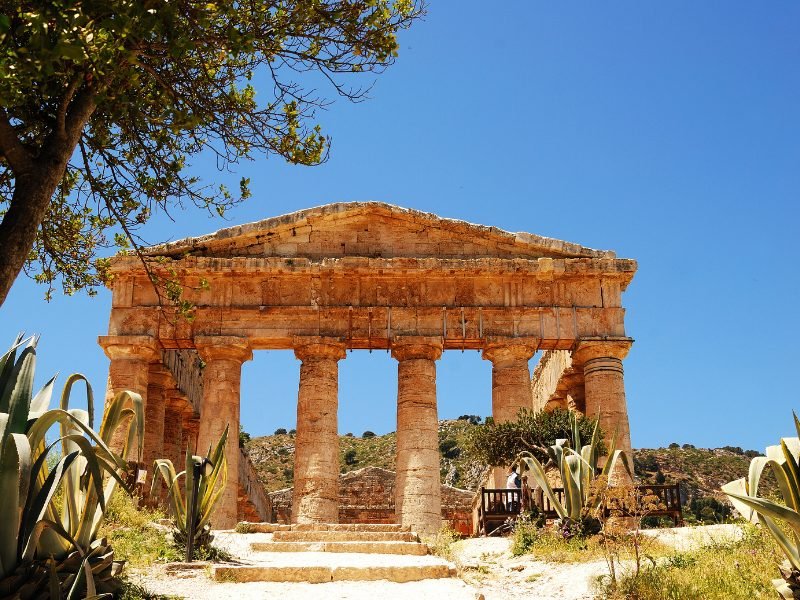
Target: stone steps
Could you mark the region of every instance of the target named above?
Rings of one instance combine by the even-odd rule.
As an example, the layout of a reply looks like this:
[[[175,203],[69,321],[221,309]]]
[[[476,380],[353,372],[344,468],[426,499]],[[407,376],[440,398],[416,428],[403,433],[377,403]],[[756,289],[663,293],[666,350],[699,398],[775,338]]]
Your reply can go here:
[[[399,583],[451,577],[455,576],[455,568],[445,562],[430,564],[360,565],[216,565],[211,567],[211,577],[218,581],[252,582],[254,581],[324,583],[338,581],[367,581],[386,580]]]
[[[403,583],[452,577],[456,574],[453,565],[442,559],[428,554],[428,547],[420,542],[416,534],[395,524],[320,524],[284,525],[264,523],[245,523],[237,529],[253,533],[248,550],[240,553],[244,563],[211,566],[211,575],[215,580],[237,582],[303,582],[314,583],[387,580],[391,582]]]
[[[272,542],[256,542],[251,544],[251,550],[262,552],[302,552],[307,551],[345,553],[393,554],[424,556],[428,554],[428,548],[425,544],[414,542],[379,541],[375,542],[349,541],[317,542],[296,542],[274,541]]]
[[[328,531],[324,530],[302,531],[289,530],[291,531],[276,531],[273,535],[273,542],[347,542],[351,541],[358,542],[416,542],[420,541],[415,533],[406,531]]]
[[[398,532],[409,531],[409,529],[397,524],[372,523],[362,524],[340,524],[336,523],[332,524],[286,524],[255,522],[242,522],[236,528],[248,533],[273,533],[279,531],[329,531],[352,532]]]

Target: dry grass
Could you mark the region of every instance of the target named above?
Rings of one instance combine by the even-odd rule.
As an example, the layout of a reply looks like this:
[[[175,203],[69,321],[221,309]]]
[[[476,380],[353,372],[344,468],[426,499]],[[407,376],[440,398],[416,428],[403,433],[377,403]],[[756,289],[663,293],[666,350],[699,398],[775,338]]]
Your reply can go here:
[[[609,600],[629,599],[656,600],[700,599],[707,600],[747,600],[777,597],[770,580],[779,577],[777,566],[783,558],[771,537],[765,532],[749,525],[745,530],[745,535],[740,542],[718,543],[692,552],[676,553],[657,559],[655,565],[643,569],[637,578],[631,572],[620,577],[616,587],[610,585],[607,580],[600,584],[600,597]]]

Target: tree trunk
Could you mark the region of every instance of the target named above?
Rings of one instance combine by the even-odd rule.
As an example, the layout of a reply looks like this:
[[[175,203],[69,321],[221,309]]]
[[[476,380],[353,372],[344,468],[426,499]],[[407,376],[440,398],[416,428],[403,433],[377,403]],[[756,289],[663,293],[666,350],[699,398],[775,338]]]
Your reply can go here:
[[[62,159],[37,161],[35,168],[15,180],[14,192],[9,207],[0,224],[0,307],[4,302],[15,280],[20,273],[34,244],[38,229],[45,217],[55,191],[64,174],[70,153]]]

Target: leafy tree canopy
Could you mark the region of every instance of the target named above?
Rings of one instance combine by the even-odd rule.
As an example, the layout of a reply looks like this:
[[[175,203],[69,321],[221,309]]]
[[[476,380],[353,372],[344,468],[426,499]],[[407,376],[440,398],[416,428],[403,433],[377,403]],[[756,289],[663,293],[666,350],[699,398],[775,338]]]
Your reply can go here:
[[[421,0],[278,0],[197,2],[181,0],[0,0],[0,248],[0,304],[22,268],[51,291],[59,280],[65,293],[92,288],[102,281],[107,261],[93,262],[99,248],[138,246],[137,232],[155,212],[189,204],[220,214],[249,195],[247,178],[236,191],[204,183],[185,172],[190,157],[204,150],[213,152],[221,169],[260,153],[279,155],[294,164],[315,165],[326,158],[330,140],[314,122],[314,111],[328,101],[310,88],[322,79],[330,83],[332,91],[352,100],[364,99],[367,88],[351,86],[354,73],[379,72],[392,63],[398,51],[396,34],[421,16]]]
[[[468,432],[465,447],[467,454],[473,459],[483,464],[496,466],[511,465],[522,451],[532,452],[543,464],[548,460],[546,448],[554,444],[557,439],[572,439],[572,426],[570,422],[570,412],[563,409],[536,412],[522,408],[516,420],[499,424],[490,419],[483,425],[477,425]],[[587,442],[591,439],[597,420],[579,415],[577,422],[581,440]],[[603,433],[601,429],[598,435],[602,441]]]

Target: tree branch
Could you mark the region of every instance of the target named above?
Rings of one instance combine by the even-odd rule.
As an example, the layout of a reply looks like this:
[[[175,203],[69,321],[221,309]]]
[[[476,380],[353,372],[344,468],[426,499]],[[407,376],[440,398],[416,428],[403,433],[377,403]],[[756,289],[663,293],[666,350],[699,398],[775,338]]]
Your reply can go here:
[[[13,127],[12,127],[5,109],[0,108],[0,152],[17,176],[30,170],[33,165],[33,158],[23,145],[19,140]]]

